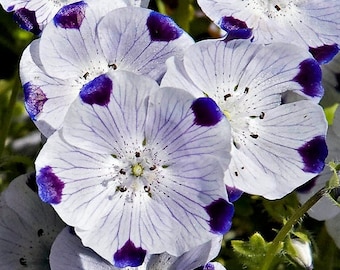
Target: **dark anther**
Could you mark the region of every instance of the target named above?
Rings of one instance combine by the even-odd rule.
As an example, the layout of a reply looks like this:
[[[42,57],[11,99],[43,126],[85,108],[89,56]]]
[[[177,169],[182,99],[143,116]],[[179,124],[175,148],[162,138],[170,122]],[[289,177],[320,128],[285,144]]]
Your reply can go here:
[[[135,152],[135,157],[140,157],[140,152]]]
[[[244,91],[245,94],[248,94],[249,90],[249,88],[247,86]]]
[[[89,72],[86,72],[83,76],[84,79],[86,80],[89,75]]]
[[[278,11],[282,10],[281,9],[278,5],[275,5],[275,9]]]
[[[108,67],[113,69],[114,70],[118,69],[117,68],[117,65],[113,63],[114,64],[109,64]]]
[[[156,165],[154,165],[149,168],[151,171],[152,171],[156,169]]]
[[[123,170],[125,169],[120,169],[119,173],[123,175],[125,175],[127,173]]]
[[[260,119],[264,119],[265,113],[263,112],[261,112],[259,117]]]
[[[119,187],[119,191],[121,192],[125,192],[127,189],[127,187],[123,186],[125,187]]]
[[[255,139],[257,139],[259,136],[256,134],[250,134],[251,137]]]
[[[39,229],[37,233],[38,237],[41,237],[43,235],[44,231],[43,229]]]
[[[236,177],[237,175],[238,177],[238,172],[237,171],[234,172]]]
[[[225,100],[226,102],[227,98],[231,97],[231,96],[230,92],[229,94],[224,95],[224,102]]]
[[[27,262],[25,258],[21,257],[19,260],[20,264],[24,266],[27,266]]]
[[[146,192],[150,192],[151,189],[150,186],[144,186],[144,191]]]
[[[237,84],[234,88],[234,92],[235,91],[238,89],[238,85]]]

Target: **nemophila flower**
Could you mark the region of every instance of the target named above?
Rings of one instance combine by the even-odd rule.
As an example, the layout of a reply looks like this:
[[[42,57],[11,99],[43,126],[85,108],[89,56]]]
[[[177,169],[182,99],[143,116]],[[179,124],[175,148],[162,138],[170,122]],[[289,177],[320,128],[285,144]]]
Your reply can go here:
[[[138,266],[142,264],[146,255],[167,252],[174,257],[229,231],[234,207],[228,201],[223,181],[223,173],[230,161],[230,128],[225,117],[213,100],[206,97],[196,99],[185,91],[173,88],[165,88],[161,90],[156,82],[147,77],[123,71],[112,71],[87,85],[81,90],[80,95],[70,108],[62,129],[50,136],[36,159],[37,179],[41,199],[51,204],[66,223],[74,227],[83,244],[89,247],[117,267]]]
[[[59,0],[55,1],[45,0],[0,0],[0,3],[7,12],[14,12],[14,18],[23,29],[30,31],[35,34],[40,34],[45,27],[53,18],[58,12],[61,8],[67,5],[77,3],[77,4],[86,2],[91,5],[95,8],[97,8],[98,13],[104,14],[113,9],[127,6],[131,5],[138,6],[147,7],[149,1],[142,0],[96,0],[98,1],[92,0],[79,1],[69,0]]]
[[[253,194],[261,195],[269,199],[277,199],[287,194],[322,171],[327,151],[325,140],[327,125],[322,108],[316,104],[324,92],[321,83],[321,71],[319,66],[309,53],[298,47],[281,43],[264,46],[246,41],[236,40],[227,42],[212,40],[197,42],[185,53],[183,61],[173,58],[168,61],[168,69],[162,81],[161,86],[174,86],[191,92],[196,96],[208,96],[215,100],[229,120],[232,130],[232,159],[225,177],[225,185]]]
[[[102,258],[89,248],[83,246],[79,237],[74,234],[73,230],[69,228],[65,228],[57,237],[52,246],[50,256],[50,261],[51,269],[56,270],[90,270],[94,269],[109,270],[116,270],[121,269],[114,266],[110,263]],[[213,270],[226,269],[221,265],[219,265],[215,262],[207,262],[207,258],[212,258],[216,257],[220,249],[221,242],[220,244],[221,237],[217,237],[217,238],[201,245],[185,253],[179,257],[172,256],[166,253],[150,255],[146,255],[144,262],[141,266],[135,267],[127,267],[123,269],[130,270],[134,269],[137,270],[169,270],[180,269],[193,270],[199,268]]]
[[[20,63],[21,79],[23,84],[26,108],[30,116],[43,134],[47,137],[61,126],[65,115],[70,105],[78,95],[82,88],[96,80],[100,80],[101,76],[110,70],[126,70],[147,75],[154,79],[159,80],[164,73],[166,68],[165,63],[166,59],[174,55],[179,56],[183,55],[183,50],[190,46],[193,42],[192,38],[174,23],[170,18],[148,9],[129,7],[115,10],[100,19],[95,9],[81,2],[74,5],[64,7],[56,16],[53,23],[49,24],[44,31],[40,39],[33,42],[24,52]]]
[[[329,127],[326,140],[328,146],[329,154],[326,160],[327,162],[333,161],[338,162],[340,159],[340,109],[338,108],[335,113],[333,124]],[[331,179],[333,173],[329,167],[325,167],[323,171],[317,176],[304,186],[298,189],[298,197],[301,203],[305,203],[309,198],[322,188],[325,187],[326,183]],[[317,220],[325,220],[330,219],[334,217],[340,213],[340,208],[334,204],[333,200],[327,196],[323,196],[308,212],[309,216]],[[337,201],[339,195],[335,194],[335,198]]]
[[[30,179],[29,175],[22,175],[12,181],[8,188],[1,194],[0,217],[0,269],[50,269],[48,258],[51,246],[55,238],[65,225],[60,219],[50,205],[41,202],[37,194],[28,186]]]
[[[198,0],[198,3],[204,12],[233,38],[247,38],[251,37],[253,41],[268,44],[274,42],[288,42],[307,48],[311,48],[317,59],[322,63],[329,61],[336,53],[339,49],[337,44],[340,44],[340,16],[338,11],[340,8],[340,2],[336,0],[322,1],[324,0],[311,0],[307,1],[303,0],[285,1],[221,0]]]

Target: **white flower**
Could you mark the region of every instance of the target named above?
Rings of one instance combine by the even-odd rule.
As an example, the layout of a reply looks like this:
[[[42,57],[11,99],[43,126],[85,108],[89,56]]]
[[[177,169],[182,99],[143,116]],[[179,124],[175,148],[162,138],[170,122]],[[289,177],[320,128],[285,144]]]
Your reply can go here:
[[[116,270],[121,269],[114,266],[110,263],[102,258],[89,248],[83,246],[80,239],[75,235],[71,228],[65,228],[57,237],[52,246],[50,256],[51,269],[56,270]],[[207,242],[198,246],[178,257],[172,256],[166,253],[150,255],[146,255],[144,262],[141,266],[135,267],[127,267],[123,269],[128,270],[173,270],[178,269],[193,270],[198,268],[204,266],[206,270],[218,270],[226,269],[221,265],[219,265],[215,262],[211,263],[206,261],[216,257],[221,247],[221,237],[217,237]]]
[[[186,48],[193,43],[192,38],[176,25],[172,19],[151,10],[133,7],[128,7],[114,10],[102,18],[95,8],[84,3],[80,2],[72,6],[66,6],[55,15],[54,22],[47,26],[40,39],[33,42],[24,52],[20,64],[20,74],[24,90],[26,108],[30,116],[43,134],[47,137],[61,126],[65,115],[69,107],[78,95],[83,86],[110,70],[126,70],[147,75],[159,81],[166,69],[165,62],[171,55],[181,56]]]
[[[37,178],[39,194],[43,201],[51,203],[63,220],[75,229],[83,244],[90,247],[101,256],[118,267],[137,266],[142,264],[146,255],[166,252],[173,256],[177,256],[228,231],[231,225],[233,206],[228,201],[222,175],[230,160],[230,128],[225,118],[214,101],[207,97],[196,99],[188,93],[179,89],[167,88],[160,90],[158,84],[150,78],[123,71],[112,71],[85,85],[75,103],[71,106],[62,129],[50,136],[36,160]]]
[[[339,12],[340,4],[338,0],[295,0],[285,1],[281,0],[277,1],[263,0],[197,0],[202,9],[211,19],[225,30],[237,35],[241,31],[251,30],[253,32],[252,41],[268,44],[274,42],[288,42],[301,46],[314,48],[318,48],[326,45],[331,46],[327,49],[333,52],[329,52],[334,56],[334,49],[339,50],[337,46],[340,42],[340,16]]]
[[[53,1],[47,0],[0,0],[0,3],[7,12],[14,12],[14,17],[15,19],[23,29],[33,32],[35,34],[39,34],[53,18],[57,14],[60,9],[67,5],[72,4],[78,5],[80,2],[87,3],[91,5],[97,9],[98,13],[104,14],[111,10],[118,8],[132,5],[137,6],[147,7],[149,0],[113,0],[115,1],[107,0],[86,0],[82,1],[72,0],[57,0]]]
[[[321,71],[319,65],[308,52],[296,46],[282,43],[267,45],[254,44],[246,40],[235,40],[227,42],[212,40],[198,42],[185,53],[183,61],[172,57],[168,62],[168,69],[160,85],[182,88],[198,96],[208,96],[215,100],[229,120],[232,128],[232,159],[225,177],[226,185],[253,194],[261,195],[269,199],[281,198],[322,171],[327,151],[325,140],[327,125],[322,108],[316,104],[324,93],[321,84]],[[291,96],[295,97],[290,101]]]
[[[56,214],[52,207],[42,202],[37,195],[28,185],[28,181],[35,184],[35,178],[31,179],[29,175],[22,175],[13,180],[5,191],[1,194],[0,215],[0,269],[29,269],[33,270],[40,269],[50,269],[48,259],[51,246],[55,238],[65,225]]]

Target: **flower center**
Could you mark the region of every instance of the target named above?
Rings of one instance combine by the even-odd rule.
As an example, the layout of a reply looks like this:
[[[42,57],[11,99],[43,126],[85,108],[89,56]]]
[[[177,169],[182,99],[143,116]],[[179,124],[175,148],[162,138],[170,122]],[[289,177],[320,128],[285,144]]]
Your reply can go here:
[[[132,175],[136,176],[137,177],[141,176],[143,173],[144,169],[142,165],[138,163],[136,164],[134,164],[131,169],[132,173]]]

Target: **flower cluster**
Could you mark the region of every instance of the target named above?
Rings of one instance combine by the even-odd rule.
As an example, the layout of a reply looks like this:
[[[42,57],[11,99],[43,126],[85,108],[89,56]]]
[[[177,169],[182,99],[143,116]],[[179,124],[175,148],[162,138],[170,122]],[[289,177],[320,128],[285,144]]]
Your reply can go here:
[[[243,192],[261,196],[271,200],[282,198],[321,173],[324,168],[328,150],[326,143],[327,123],[324,112],[319,103],[324,94],[321,64],[330,61],[339,50],[339,14],[334,7],[339,7],[338,1],[329,1],[323,5],[316,0],[308,4],[302,1],[264,5],[263,1],[239,1],[199,0],[198,5],[228,34],[218,39],[196,41],[169,17],[147,8],[149,1],[126,0],[112,1],[17,1],[1,0],[3,7],[14,14],[21,27],[39,35],[25,50],[20,61],[20,72],[26,111],[46,140],[35,162],[37,193],[48,209],[55,225],[46,248],[50,252],[48,265],[53,269],[197,269],[225,269],[221,264],[211,262],[220,250],[222,238],[231,228],[235,202]],[[0,215],[0,236],[9,228],[7,216],[11,219],[23,219],[30,214],[12,208],[10,214]],[[33,202],[21,206],[32,211],[43,203]],[[22,257],[20,264],[35,265],[31,258]],[[3,196],[14,198],[11,186]],[[292,44],[285,43],[287,35],[292,35]],[[34,224],[33,231],[42,232]],[[9,260],[0,263],[10,266]],[[1,208],[7,208],[1,199]]]

